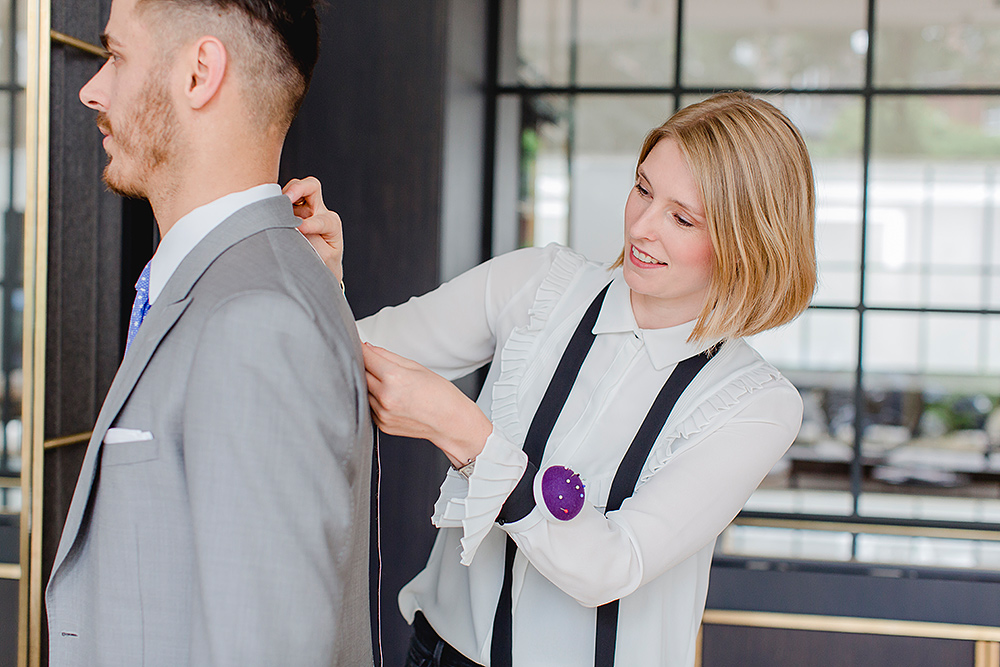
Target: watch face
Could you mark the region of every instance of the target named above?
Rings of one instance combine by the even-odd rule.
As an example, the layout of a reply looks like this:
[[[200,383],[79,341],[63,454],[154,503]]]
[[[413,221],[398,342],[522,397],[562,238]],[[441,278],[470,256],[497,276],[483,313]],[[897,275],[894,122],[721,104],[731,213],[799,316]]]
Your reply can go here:
[[[473,473],[475,465],[475,460],[472,460],[462,467],[457,469],[460,474],[467,479],[471,477]]]

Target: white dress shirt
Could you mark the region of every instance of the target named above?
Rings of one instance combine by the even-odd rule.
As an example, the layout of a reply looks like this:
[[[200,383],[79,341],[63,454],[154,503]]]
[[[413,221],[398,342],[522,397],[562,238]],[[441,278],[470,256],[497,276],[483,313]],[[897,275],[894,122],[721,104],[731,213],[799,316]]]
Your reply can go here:
[[[655,331],[637,327],[622,272],[592,262],[562,246],[523,249],[491,260],[422,297],[383,311],[358,323],[362,338],[419,362],[452,379],[492,361],[478,404],[495,426],[469,480],[450,470],[445,477],[432,521],[440,529],[426,568],[400,591],[399,606],[408,621],[420,609],[441,637],[471,659],[488,666],[493,619],[502,580],[505,538],[509,534],[519,546],[513,572],[513,666],[593,666],[596,606],[620,598],[616,665],[688,667],[694,664],[696,639],[704,607],[714,541],[793,440],[801,421],[802,403],[794,387],[742,340],[727,341],[680,398],[654,445],[634,493],[617,512],[602,513],[616,469],[657,394],[677,362],[705,350],[717,341],[686,342],[695,322]],[[586,504],[579,516],[567,522],[553,521],[537,507],[522,520],[499,526],[494,519],[527,466],[522,444],[529,424],[572,333],[595,295],[612,281],[594,330],[595,340],[547,444],[540,471],[558,463],[579,472],[586,485]]]
[[[237,211],[251,204],[269,197],[281,195],[281,189],[275,182],[256,186],[246,190],[228,194],[193,210],[178,220],[162,238],[151,261],[148,303],[153,304],[171,276],[190,251],[218,225]]]

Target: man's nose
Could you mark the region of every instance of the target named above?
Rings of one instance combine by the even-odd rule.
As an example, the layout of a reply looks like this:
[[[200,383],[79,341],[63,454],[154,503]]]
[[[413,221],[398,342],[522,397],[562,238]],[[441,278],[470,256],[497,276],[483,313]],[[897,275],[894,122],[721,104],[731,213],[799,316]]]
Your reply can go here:
[[[112,66],[110,58],[91,79],[80,89],[79,94],[80,101],[87,107],[100,111],[107,111],[107,98],[102,85],[103,81],[106,77],[108,68]]]

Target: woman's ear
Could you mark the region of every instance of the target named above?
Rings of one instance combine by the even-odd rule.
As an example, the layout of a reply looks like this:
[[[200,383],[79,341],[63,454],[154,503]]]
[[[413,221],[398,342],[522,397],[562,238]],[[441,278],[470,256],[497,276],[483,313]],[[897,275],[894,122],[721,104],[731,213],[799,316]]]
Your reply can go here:
[[[218,38],[211,36],[200,37],[190,48],[186,74],[184,93],[192,109],[200,109],[210,102],[217,94],[224,77],[227,65],[227,53],[225,47]]]

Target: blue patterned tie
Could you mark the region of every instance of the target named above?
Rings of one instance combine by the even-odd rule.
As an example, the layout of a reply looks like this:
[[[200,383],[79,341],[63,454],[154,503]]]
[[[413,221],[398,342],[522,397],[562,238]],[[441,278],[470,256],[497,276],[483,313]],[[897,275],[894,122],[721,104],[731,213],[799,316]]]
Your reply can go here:
[[[131,344],[150,306],[148,297],[149,297],[150,263],[146,264],[135,286],[136,290],[136,294],[131,313],[126,345],[126,352]]]

